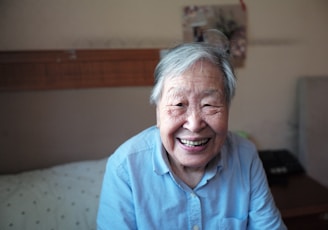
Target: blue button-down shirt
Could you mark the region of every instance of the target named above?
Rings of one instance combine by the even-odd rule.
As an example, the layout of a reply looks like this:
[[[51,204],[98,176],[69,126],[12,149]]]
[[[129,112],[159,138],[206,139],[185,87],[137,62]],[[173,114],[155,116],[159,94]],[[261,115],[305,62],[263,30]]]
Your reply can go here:
[[[132,138],[119,147],[113,155],[109,158],[104,178],[97,220],[98,230],[112,229],[116,230],[127,229],[139,229],[143,230],[156,229],[191,229],[196,230],[211,229],[285,229],[280,214],[275,205],[267,183],[263,168],[255,147],[252,143],[230,132],[219,156],[209,164],[203,177],[197,186],[192,189],[175,176],[170,168],[167,156],[160,139],[159,130],[155,127],[151,127]]]

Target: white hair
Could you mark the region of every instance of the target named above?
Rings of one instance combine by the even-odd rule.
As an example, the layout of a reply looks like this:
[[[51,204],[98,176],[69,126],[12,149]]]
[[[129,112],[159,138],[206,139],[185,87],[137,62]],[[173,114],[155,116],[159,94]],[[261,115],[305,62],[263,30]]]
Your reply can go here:
[[[236,77],[232,66],[229,59],[229,54],[224,50],[210,44],[206,43],[187,43],[178,46],[170,50],[163,58],[158,64],[154,71],[155,83],[150,98],[150,102],[156,105],[161,97],[164,83],[165,80],[170,77],[175,77],[180,75],[187,70],[197,62],[200,61],[208,61],[212,63],[223,73],[224,79],[224,91],[226,100],[229,105],[235,93],[236,83]]]

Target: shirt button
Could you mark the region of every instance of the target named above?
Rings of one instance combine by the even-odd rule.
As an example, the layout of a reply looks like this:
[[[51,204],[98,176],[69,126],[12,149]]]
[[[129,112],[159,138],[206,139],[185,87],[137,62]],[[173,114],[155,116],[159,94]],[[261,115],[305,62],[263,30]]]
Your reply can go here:
[[[194,225],[193,228],[193,230],[199,230],[199,226],[198,225]]]
[[[194,197],[192,198],[196,197],[196,194],[195,193],[191,193],[191,197]]]

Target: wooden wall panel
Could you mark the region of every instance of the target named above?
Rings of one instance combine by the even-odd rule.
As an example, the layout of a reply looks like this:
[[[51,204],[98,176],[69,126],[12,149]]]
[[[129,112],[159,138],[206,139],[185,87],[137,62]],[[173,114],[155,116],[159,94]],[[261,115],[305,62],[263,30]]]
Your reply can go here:
[[[82,50],[60,51],[16,51],[0,52],[0,90],[41,90],[56,89],[79,88],[106,87],[129,86],[145,86],[153,84],[153,72],[159,60],[159,50],[155,49],[122,49],[120,50]]]

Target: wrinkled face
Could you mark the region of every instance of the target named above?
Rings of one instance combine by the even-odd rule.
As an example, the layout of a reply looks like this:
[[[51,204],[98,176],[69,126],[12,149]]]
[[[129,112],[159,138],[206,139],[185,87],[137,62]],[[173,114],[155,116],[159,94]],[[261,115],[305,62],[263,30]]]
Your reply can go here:
[[[224,91],[223,74],[212,64],[208,62],[197,62],[193,67],[179,76],[172,78],[168,78],[164,83],[162,96],[157,105],[157,125],[160,129],[160,133],[163,144],[169,156],[170,162],[180,167],[197,168],[205,167],[209,161],[215,157],[220,151],[226,137],[228,126],[228,107],[224,95]]]

